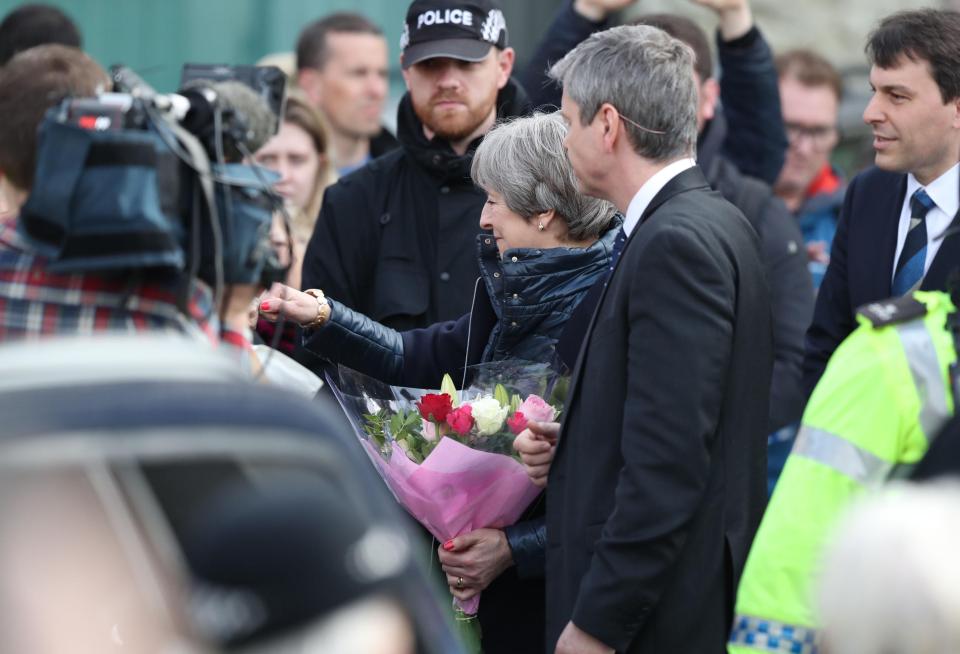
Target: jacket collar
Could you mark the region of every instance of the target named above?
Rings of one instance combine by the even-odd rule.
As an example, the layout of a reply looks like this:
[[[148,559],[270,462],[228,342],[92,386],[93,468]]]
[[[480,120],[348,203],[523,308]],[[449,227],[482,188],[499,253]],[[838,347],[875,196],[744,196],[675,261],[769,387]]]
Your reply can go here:
[[[414,111],[409,93],[402,97],[398,110],[397,137],[404,149],[421,166],[432,174],[442,178],[462,178],[469,177],[473,153],[481,141],[482,136],[473,141],[464,155],[459,155],[453,151],[448,142],[438,137],[429,140],[424,133],[422,123]],[[529,100],[523,89],[511,78],[498,94],[496,115],[498,120],[523,115],[529,110]]]
[[[669,199],[683,192],[698,188],[711,188],[699,166],[695,166],[685,170],[671,179],[657,194],[649,204],[638,222],[638,227],[660,206]],[[627,245],[639,229],[634,228],[628,239]]]
[[[503,316],[503,286],[516,279],[529,278],[522,283],[526,291],[521,304],[528,306],[556,297],[580,291],[590,287],[609,264],[613,245],[621,224],[617,218],[611,226],[596,242],[585,248],[556,247],[543,249],[531,248],[515,248],[506,251],[502,260],[495,242],[487,233],[478,236],[478,254],[482,278],[498,317]]]

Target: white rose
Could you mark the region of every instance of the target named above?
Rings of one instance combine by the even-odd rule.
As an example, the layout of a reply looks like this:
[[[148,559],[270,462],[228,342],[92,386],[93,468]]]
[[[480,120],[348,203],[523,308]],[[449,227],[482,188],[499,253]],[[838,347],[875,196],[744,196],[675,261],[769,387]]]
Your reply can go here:
[[[478,431],[482,435],[488,435],[496,433],[501,429],[508,412],[508,407],[502,406],[497,400],[490,396],[486,396],[477,399],[471,402],[472,412]]]

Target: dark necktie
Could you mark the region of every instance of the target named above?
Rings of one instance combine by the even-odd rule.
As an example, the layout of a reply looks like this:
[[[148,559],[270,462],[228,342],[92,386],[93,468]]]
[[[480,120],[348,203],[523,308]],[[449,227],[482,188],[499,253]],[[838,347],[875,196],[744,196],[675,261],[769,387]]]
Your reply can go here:
[[[911,215],[909,229],[895,271],[892,287],[892,291],[895,296],[904,295],[918,288],[923,278],[928,241],[925,216],[936,205],[922,187],[911,196],[910,207]]]
[[[623,228],[621,227],[618,232],[617,236],[611,250],[611,256],[608,274],[607,275],[607,279],[611,275],[617,263],[626,241],[627,237]]]

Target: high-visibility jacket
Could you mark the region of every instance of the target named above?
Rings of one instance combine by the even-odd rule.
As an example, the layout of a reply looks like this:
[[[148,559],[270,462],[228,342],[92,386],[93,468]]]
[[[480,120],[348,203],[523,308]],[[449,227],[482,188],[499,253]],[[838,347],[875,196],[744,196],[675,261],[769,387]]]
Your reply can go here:
[[[816,652],[816,618],[813,597],[820,558],[838,517],[854,498],[922,459],[929,443],[954,410],[948,368],[957,359],[952,336],[946,326],[947,316],[955,310],[948,294],[937,292],[918,292],[911,296],[865,306],[858,315],[860,326],[837,348],[807,405],[798,436],[775,489],[752,546],[738,590],[736,615],[727,650],[732,654],[779,652],[810,654]]]

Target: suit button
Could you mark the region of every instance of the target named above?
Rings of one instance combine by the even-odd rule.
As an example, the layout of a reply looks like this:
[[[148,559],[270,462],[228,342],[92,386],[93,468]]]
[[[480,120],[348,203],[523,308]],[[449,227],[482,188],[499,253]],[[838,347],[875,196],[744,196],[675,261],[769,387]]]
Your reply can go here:
[[[518,325],[516,324],[518,323],[514,321],[510,323],[512,328],[516,328]]]
[[[511,259],[512,262],[517,262],[518,260],[518,258],[516,256],[512,256]]]
[[[514,292],[513,297],[514,300],[518,300],[519,299],[519,295],[515,293]]]
[[[499,278],[501,276],[499,272],[494,272],[493,276],[495,277],[493,278]]]
[[[449,281],[451,277],[449,273],[445,271],[441,272],[439,276],[441,281],[445,282]]]
[[[448,194],[450,191],[450,187],[448,186],[443,186],[439,189],[441,194]]]
[[[486,245],[490,245],[492,241],[490,238],[485,238],[484,241]]]
[[[442,157],[438,154],[433,156],[432,160],[435,165],[439,165],[442,161]]]

